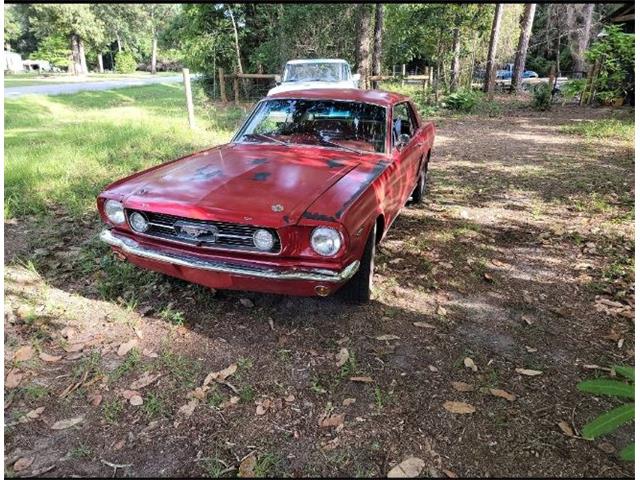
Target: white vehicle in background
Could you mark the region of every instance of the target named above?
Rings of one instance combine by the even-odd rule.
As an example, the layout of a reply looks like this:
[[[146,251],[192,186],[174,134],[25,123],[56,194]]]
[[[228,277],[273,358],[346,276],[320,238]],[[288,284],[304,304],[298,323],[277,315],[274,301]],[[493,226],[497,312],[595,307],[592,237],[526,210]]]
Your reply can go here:
[[[349,89],[358,88],[358,84],[360,80],[360,74],[352,75],[349,64],[345,60],[339,59],[301,59],[288,61],[284,68],[280,83],[275,87],[269,90],[268,95],[272,95],[280,92],[316,88],[342,88]]]

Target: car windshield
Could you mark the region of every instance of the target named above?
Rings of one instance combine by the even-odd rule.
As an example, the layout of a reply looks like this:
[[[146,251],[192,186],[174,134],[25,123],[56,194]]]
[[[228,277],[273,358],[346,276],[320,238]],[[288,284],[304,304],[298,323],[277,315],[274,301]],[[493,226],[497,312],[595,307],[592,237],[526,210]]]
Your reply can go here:
[[[328,82],[344,81],[348,79],[348,65],[344,63],[332,62],[316,62],[312,63],[308,63],[286,64],[282,82],[320,81],[330,81]]]
[[[261,102],[256,111],[241,131],[235,137],[238,142],[261,143],[270,142],[291,145],[295,144],[327,146],[360,152],[372,152],[385,153],[386,109],[381,106],[349,101],[291,99],[275,99]]]

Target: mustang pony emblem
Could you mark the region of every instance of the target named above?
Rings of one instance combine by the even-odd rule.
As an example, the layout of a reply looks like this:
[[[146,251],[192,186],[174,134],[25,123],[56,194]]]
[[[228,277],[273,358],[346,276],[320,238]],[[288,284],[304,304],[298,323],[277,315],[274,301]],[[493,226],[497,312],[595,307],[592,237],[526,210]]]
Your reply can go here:
[[[181,221],[179,221],[174,224],[174,229],[178,236],[190,240],[195,240],[211,242],[215,242],[217,237],[218,229],[214,226],[209,226],[198,224]]]

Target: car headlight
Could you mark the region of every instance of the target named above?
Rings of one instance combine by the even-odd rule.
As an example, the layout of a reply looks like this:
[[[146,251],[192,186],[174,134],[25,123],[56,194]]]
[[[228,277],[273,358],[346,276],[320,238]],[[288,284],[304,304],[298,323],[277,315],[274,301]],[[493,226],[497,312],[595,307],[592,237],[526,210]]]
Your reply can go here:
[[[262,251],[268,251],[272,249],[274,244],[274,238],[272,234],[267,230],[263,229],[259,229],[254,232],[253,237],[253,242],[256,248]]]
[[[318,227],[313,230],[311,237],[311,245],[314,251],[320,255],[325,256],[331,256],[336,254],[340,249],[342,242],[341,235],[336,229],[328,227]]]
[[[121,224],[125,222],[125,216],[123,207],[121,203],[115,200],[107,200],[104,205],[105,214],[109,220],[115,224]]]
[[[129,221],[131,226],[133,230],[139,233],[143,233],[150,227],[145,217],[141,213],[135,212],[129,216]]]

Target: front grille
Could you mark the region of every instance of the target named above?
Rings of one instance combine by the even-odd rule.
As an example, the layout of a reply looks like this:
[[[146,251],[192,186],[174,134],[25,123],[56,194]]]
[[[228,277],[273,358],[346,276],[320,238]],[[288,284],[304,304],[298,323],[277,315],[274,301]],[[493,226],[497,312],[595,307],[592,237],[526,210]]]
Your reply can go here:
[[[269,253],[276,253],[280,251],[281,245],[277,232],[273,229],[263,228],[274,234],[274,244],[271,250],[267,251],[259,250],[253,244],[253,234],[261,227],[217,221],[198,220],[159,213],[127,209],[127,220],[133,212],[137,212],[143,215],[149,223],[149,229],[143,234],[150,236],[172,241],[179,242],[201,247],[260,252]],[[189,226],[216,229],[215,240],[210,240],[211,235],[202,234],[202,239],[189,237],[178,233],[180,226],[185,224]],[[178,228],[175,227],[178,222]]]

